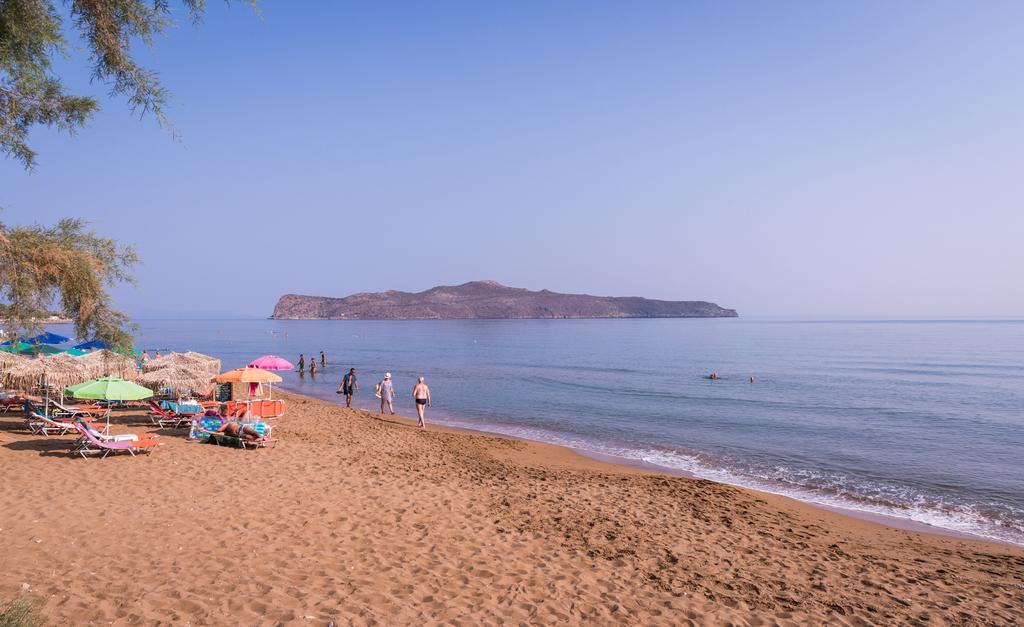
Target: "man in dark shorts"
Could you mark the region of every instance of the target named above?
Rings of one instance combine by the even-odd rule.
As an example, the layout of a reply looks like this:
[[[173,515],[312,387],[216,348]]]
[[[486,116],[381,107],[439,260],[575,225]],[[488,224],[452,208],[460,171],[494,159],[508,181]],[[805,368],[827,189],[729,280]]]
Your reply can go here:
[[[425,378],[421,376],[413,389],[413,395],[418,417],[418,421],[417,426],[421,429],[425,429],[424,413],[426,408],[431,406],[431,395],[429,387],[425,384]]]
[[[359,390],[359,384],[356,376],[356,372],[355,368],[351,368],[348,374],[344,376],[338,389],[337,393],[345,395],[346,403],[346,407],[351,407],[352,397],[355,392]]]

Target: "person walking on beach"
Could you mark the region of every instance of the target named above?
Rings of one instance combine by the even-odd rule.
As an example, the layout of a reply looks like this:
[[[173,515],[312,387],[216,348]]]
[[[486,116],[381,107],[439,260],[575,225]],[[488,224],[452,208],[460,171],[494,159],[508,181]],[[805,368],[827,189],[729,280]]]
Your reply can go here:
[[[304,372],[305,366],[305,359],[304,354],[300,354],[298,361],[297,371],[300,373]]]
[[[359,390],[359,384],[356,376],[356,372],[355,368],[351,368],[348,374],[345,375],[342,380],[337,393],[344,394],[346,401],[346,407],[351,407],[352,397],[355,392]]]
[[[413,396],[415,401],[418,418],[417,426],[422,429],[425,429],[425,423],[424,416],[425,408],[431,406],[431,395],[429,387],[425,383],[425,378],[421,376],[418,381],[413,390]]]
[[[379,396],[381,400],[380,413],[385,415],[385,405],[392,416],[396,414],[393,407],[394,390],[390,372],[384,374],[384,378],[379,384]]]
[[[320,351],[320,357],[321,367],[326,367],[326,358],[325,353],[324,351]]]

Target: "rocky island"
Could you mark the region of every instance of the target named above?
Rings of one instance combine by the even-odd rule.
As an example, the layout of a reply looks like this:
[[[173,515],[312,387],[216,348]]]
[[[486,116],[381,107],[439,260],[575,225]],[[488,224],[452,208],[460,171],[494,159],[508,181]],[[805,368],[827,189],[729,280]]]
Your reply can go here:
[[[534,291],[504,286],[494,281],[475,281],[456,286],[439,286],[417,293],[394,291],[375,293],[358,293],[342,298],[288,294],[281,297],[274,308],[272,319],[403,320],[446,319],[544,319],[567,318],[702,318],[737,317],[737,312],[706,301],[667,301],[633,297],[605,297],[582,294],[561,294],[546,290]]]

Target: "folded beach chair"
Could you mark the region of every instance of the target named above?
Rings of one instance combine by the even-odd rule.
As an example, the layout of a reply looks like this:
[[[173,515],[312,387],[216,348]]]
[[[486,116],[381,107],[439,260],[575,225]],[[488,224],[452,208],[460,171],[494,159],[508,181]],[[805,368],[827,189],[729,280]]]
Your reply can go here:
[[[281,417],[284,413],[284,404],[283,400],[261,400],[252,402],[249,415],[251,419]]]
[[[86,441],[83,445],[73,448],[72,453],[78,453],[85,459],[87,453],[102,453],[101,457],[105,458],[109,454],[121,451],[127,451],[130,455],[135,456],[137,452],[152,452],[160,443],[157,438],[148,438],[133,440],[112,440],[105,441],[94,435],[93,431],[80,421],[76,421],[74,425]]]
[[[225,409],[224,416],[227,418],[244,419],[249,408],[249,404],[243,402],[233,401],[229,401],[225,403]]]
[[[177,428],[185,426],[192,422],[192,417],[177,414],[164,409],[156,401],[148,401],[148,405],[151,412],[149,416],[152,423],[159,428]]]

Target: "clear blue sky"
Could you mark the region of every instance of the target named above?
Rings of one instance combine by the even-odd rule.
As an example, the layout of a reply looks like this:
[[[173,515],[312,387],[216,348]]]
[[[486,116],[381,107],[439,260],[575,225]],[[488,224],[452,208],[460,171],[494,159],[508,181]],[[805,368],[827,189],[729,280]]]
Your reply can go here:
[[[483,278],[534,289],[713,301],[751,316],[848,317],[1024,316],[1024,35],[1024,4],[1017,2],[842,3],[680,2],[351,3],[263,1],[259,18],[244,6],[209,2],[209,16],[198,30],[184,22],[142,57],[174,93],[173,118],[183,139],[174,142],[151,118],[133,119],[122,100],[105,98],[80,54],[59,66],[74,87],[102,98],[103,111],[75,138],[40,130],[31,137],[41,154],[38,170],[29,176],[13,160],[0,161],[0,219],[10,224],[84,216],[101,232],[137,245],[144,260],[137,287],[117,290],[119,304],[137,315],[226,312],[266,316],[282,292],[334,295],[391,289],[413,290]]]

